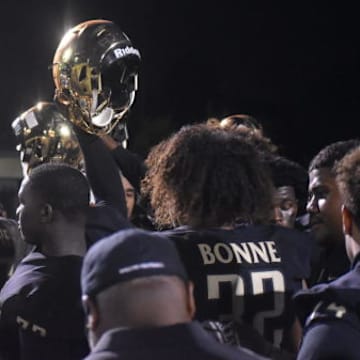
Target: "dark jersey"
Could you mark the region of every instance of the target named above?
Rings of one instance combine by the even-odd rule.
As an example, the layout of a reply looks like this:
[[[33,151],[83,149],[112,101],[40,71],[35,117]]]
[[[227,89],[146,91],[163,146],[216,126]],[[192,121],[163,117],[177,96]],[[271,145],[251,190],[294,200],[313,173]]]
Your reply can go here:
[[[338,278],[350,270],[350,262],[347,256],[344,241],[337,246],[330,249],[320,247],[320,246],[315,243],[314,250],[312,258],[312,265],[311,276],[307,283],[309,287],[313,286],[317,284],[329,282]]]
[[[84,156],[86,168],[86,175],[96,201],[96,205],[90,208],[87,215],[86,232],[86,236],[87,246],[89,247],[97,241],[115,232],[132,226],[127,220],[127,214],[125,198],[118,168],[112,156],[101,139],[97,136],[86,133],[77,127],[73,127],[76,133]]]
[[[82,263],[82,258],[77,256],[47,257],[39,253],[33,252],[23,259],[12,276],[7,282],[0,293],[1,314],[0,319],[0,358],[4,359],[65,360],[81,359],[89,352],[84,327],[84,316],[81,303],[80,274]]]
[[[309,262],[310,254],[308,240],[301,232],[277,226],[249,226],[239,226],[234,230],[222,230],[194,231],[186,228],[165,232],[167,236],[174,240],[187,269],[191,280],[195,283],[196,318],[201,321],[212,320],[244,322],[253,326],[268,340],[277,346],[282,343],[284,331],[288,330],[293,324],[295,317],[291,298],[295,292],[302,288],[302,279],[308,277],[310,269]]]
[[[88,249],[92,245],[97,241],[118,231],[121,230],[133,227],[133,225],[115,208],[113,206],[101,203],[94,206],[90,207],[87,214],[86,225],[86,241]]]
[[[159,327],[142,329],[114,329],[104,333],[86,360],[113,360],[120,359],[124,360],[131,359],[142,360],[155,359],[159,360],[163,359],[182,360],[200,359],[215,360],[260,360],[265,358],[243,349],[235,349],[218,343],[203,330],[197,322],[183,324],[179,324],[172,326]]]
[[[323,359],[359,359],[360,347],[359,338],[360,340],[360,255],[358,255],[354,262],[352,270],[346,274],[330,283],[317,285],[310,289],[299,292],[294,298],[295,303],[298,315],[304,326],[304,334],[298,358],[302,360]]]
[[[123,148],[122,146],[117,146],[112,152],[113,157],[123,174],[129,181],[134,187],[137,193],[140,193],[140,185],[141,181],[144,177],[146,172],[146,166],[142,160],[137,154],[133,153],[128,150]]]

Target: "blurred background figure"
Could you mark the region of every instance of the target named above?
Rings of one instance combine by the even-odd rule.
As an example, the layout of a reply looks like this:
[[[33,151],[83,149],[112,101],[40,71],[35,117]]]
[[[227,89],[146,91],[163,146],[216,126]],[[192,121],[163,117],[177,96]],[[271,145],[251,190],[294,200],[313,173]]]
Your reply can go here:
[[[101,136],[101,138],[111,153],[119,169],[122,182],[124,188],[128,211],[128,217],[132,224],[137,227],[149,230],[155,230],[150,207],[146,199],[141,195],[141,183],[145,175],[147,168],[141,157],[125,148],[119,138],[112,135],[106,134]]]
[[[307,197],[308,176],[307,171],[298,164],[284,157],[278,155],[266,156],[264,160],[266,164],[270,169],[272,179],[275,187],[274,204],[274,223],[283,226],[291,228],[297,227],[297,217],[304,215]]]

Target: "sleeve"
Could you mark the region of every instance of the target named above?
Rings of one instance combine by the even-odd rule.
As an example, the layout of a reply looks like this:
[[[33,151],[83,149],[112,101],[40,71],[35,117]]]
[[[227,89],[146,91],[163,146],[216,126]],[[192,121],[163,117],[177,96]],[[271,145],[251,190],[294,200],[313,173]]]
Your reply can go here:
[[[22,356],[23,360],[65,360],[74,360],[83,358],[88,354],[89,350],[85,329],[85,316],[81,306],[80,295],[80,291],[73,291],[71,283],[66,290],[59,286],[63,283],[51,282],[45,284],[35,293],[27,297],[26,302],[20,311],[20,315],[17,316],[19,339]]]
[[[112,155],[118,166],[121,170],[123,174],[135,188],[137,192],[140,192],[140,185],[141,181],[145,175],[146,167],[144,163],[140,157],[119,145],[112,151]]]
[[[84,157],[87,177],[97,202],[102,201],[112,206],[120,212],[125,218],[127,213],[124,191],[122,185],[119,174],[119,170],[109,151],[101,139],[97,136],[86,133],[82,130],[74,126],[74,130],[78,138]]]
[[[86,236],[87,246],[89,247],[99,240],[107,236],[112,234],[117,231],[133,227],[133,225],[118,212],[114,210],[114,208],[110,206],[102,204],[100,204],[94,207],[90,207],[88,210],[86,226]]]
[[[359,348],[355,345],[359,343],[358,339],[360,334],[350,326],[340,321],[329,322],[325,321],[313,323],[307,330],[303,338],[299,353],[297,358],[298,360],[339,359],[355,360],[359,358]]]
[[[320,302],[308,318],[305,326],[303,338],[298,356],[298,360],[332,359],[346,359],[350,360],[359,358],[359,350],[360,326],[359,319],[356,313],[350,311],[345,307],[334,302],[328,303]]]

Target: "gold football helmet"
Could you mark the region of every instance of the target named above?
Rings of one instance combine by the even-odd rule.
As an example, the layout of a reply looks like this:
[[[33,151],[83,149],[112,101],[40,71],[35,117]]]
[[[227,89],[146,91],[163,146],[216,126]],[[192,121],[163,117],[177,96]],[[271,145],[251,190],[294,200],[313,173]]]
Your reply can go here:
[[[60,112],[55,103],[44,102],[40,102],[26,111],[13,121],[11,125],[17,140],[17,150],[20,151],[20,158],[24,175],[30,172],[30,170],[40,164],[50,162],[64,162],[80,170],[83,169],[83,157],[78,140],[69,122]]]
[[[253,117],[249,115],[245,114],[235,114],[226,117],[220,120],[220,126],[224,128],[235,128],[241,126],[242,126],[254,131],[258,131],[262,133],[263,131],[262,125]]]
[[[82,23],[72,28],[63,37],[55,53],[53,61],[53,79],[56,87],[55,100],[62,105],[70,121],[89,133],[100,135],[111,132],[131,106],[135,98],[135,93],[137,89],[137,77],[140,60],[140,53],[132,44],[129,38],[113,22],[105,20],[91,20]]]

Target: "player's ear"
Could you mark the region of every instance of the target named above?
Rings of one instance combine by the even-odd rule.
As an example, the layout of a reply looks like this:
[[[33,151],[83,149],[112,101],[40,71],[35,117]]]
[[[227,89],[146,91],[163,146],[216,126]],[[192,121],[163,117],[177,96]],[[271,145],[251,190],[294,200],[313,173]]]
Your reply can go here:
[[[190,319],[193,319],[195,315],[196,309],[196,307],[193,293],[194,289],[194,285],[193,282],[189,281],[187,285],[187,308],[188,314]]]
[[[42,206],[42,207],[40,211],[41,219],[41,220],[43,223],[47,223],[51,221],[53,218],[53,208],[50,204],[46,203]]]
[[[352,213],[350,211],[344,204],[342,207],[342,218],[343,230],[344,234],[349,235],[351,236],[353,231],[352,227],[353,223]]]
[[[99,315],[98,308],[95,301],[94,301],[87,295],[83,295],[82,297],[82,301],[83,305],[86,315],[86,327],[90,330],[95,331],[99,324]]]

